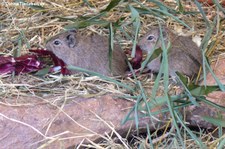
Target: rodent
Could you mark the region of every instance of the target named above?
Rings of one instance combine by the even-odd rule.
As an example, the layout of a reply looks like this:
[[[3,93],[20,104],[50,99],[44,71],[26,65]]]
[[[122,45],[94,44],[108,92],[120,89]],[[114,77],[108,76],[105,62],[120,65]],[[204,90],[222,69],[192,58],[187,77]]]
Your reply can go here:
[[[51,38],[46,44],[46,49],[53,52],[56,56],[64,61],[67,65],[71,65],[79,67],[99,73],[107,76],[111,76],[124,75],[128,67],[126,60],[126,55],[118,44],[114,44],[114,48],[112,51],[111,70],[109,64],[109,41],[106,37],[95,34],[88,35],[76,30],[70,30],[59,34]],[[78,71],[73,71],[74,74]]]
[[[201,65],[202,65],[202,55],[201,51],[196,44],[192,41],[191,37],[181,36],[179,36],[174,33],[168,28],[164,26],[162,28],[162,33],[165,45],[167,48],[167,46],[170,41],[171,45],[171,46],[168,50],[168,55],[169,75],[171,76],[175,76],[175,72],[177,71],[181,73],[190,77],[197,74]],[[152,27],[140,40],[138,43],[139,47],[140,45],[141,50],[145,51],[149,54],[154,48],[156,49],[161,47],[162,45],[160,38],[160,31],[159,27]],[[160,67],[161,63],[161,54],[160,56],[153,60],[149,63],[147,65],[148,69],[149,69],[154,72],[159,72]]]

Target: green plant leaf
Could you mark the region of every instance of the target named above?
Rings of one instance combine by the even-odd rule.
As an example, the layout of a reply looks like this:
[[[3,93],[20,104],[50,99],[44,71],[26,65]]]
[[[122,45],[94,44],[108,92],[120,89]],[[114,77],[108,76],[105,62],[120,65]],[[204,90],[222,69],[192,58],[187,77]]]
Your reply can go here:
[[[41,77],[44,77],[47,73],[48,75],[48,71],[49,72],[51,68],[49,67],[45,67],[47,68],[44,68],[35,73],[34,75]]]
[[[210,28],[210,24],[203,9],[202,8],[200,3],[196,0],[194,0],[196,5],[198,8],[200,12],[201,13],[204,20],[208,28],[209,26]]]
[[[173,121],[173,124],[176,129],[178,137],[179,138],[181,142],[183,147],[184,147],[184,145],[180,130],[179,126],[178,128],[177,117],[177,113],[174,109],[174,106],[169,95],[167,94],[166,93],[165,97],[167,101],[167,103],[169,110],[171,116]],[[180,118],[179,116],[178,118]]]
[[[94,6],[90,4],[88,0],[84,0],[82,1],[90,7],[92,7]]]
[[[109,22],[108,21],[100,20],[87,20],[83,21],[73,21],[75,22],[64,27],[66,29],[72,29],[76,28],[77,29],[81,28],[85,28],[92,25],[99,25],[105,27],[109,25]]]
[[[112,24],[111,22],[109,25],[109,50],[108,48],[109,52],[108,55],[109,59],[109,63],[110,73],[112,70],[112,59],[113,55],[114,43],[113,45],[114,38],[114,34]]]
[[[157,48],[159,49],[152,50],[152,52],[147,55],[146,59],[142,62],[141,67],[141,71],[143,71],[143,70],[149,62],[150,62],[156,58],[162,53],[162,49],[161,48]]]
[[[131,11],[131,17],[135,31],[135,37],[133,41],[133,43],[131,57],[135,57],[136,49],[137,39],[140,27],[140,17],[138,12],[133,6],[129,5],[129,7]]]
[[[168,11],[168,7],[161,2],[157,0],[147,0],[150,2],[154,3],[163,11],[169,12]],[[169,7],[169,9],[170,9],[170,8]]]
[[[141,98],[140,95],[138,99],[137,97],[137,102],[135,104],[134,109],[134,113],[135,123],[137,134],[139,134],[139,128],[138,130],[139,126],[138,128],[139,124],[139,120],[138,109],[139,102],[140,103]]]
[[[38,5],[38,2],[30,3],[26,2],[23,0],[16,0],[15,3],[19,3],[19,4],[24,6],[27,7],[37,10],[45,10],[45,8],[40,5]]]
[[[147,7],[138,1],[136,0],[132,0],[137,3],[142,7],[149,11],[149,14],[155,15],[156,17],[156,13],[158,15],[171,17],[172,18],[176,21],[180,23],[190,29],[191,29],[190,26],[189,26],[177,17],[170,13],[171,12],[165,11],[163,8],[162,10],[157,8],[151,8]],[[163,18],[165,18],[164,16]]]
[[[69,65],[66,67],[70,70],[75,70],[81,72],[87,73],[93,76],[97,76],[104,80],[109,81],[118,85],[119,86],[124,87],[124,88],[129,90],[130,91],[134,92],[134,89],[128,85],[127,85],[116,80],[107,76],[101,74],[96,72],[92,71],[82,68],[70,65]]]
[[[180,81],[182,81],[185,86],[187,87],[188,85],[188,78],[184,76],[184,75],[179,72],[175,72],[178,77],[179,75]]]
[[[128,113],[123,119],[121,123],[123,126],[128,120],[132,119],[130,117],[133,112],[135,108],[135,106],[133,106]],[[139,98],[138,96],[137,99]]]
[[[177,112],[175,110],[175,115],[176,117],[179,122],[188,133],[189,135],[190,133],[190,135],[193,139],[200,147],[201,149],[205,149],[206,147],[200,139],[186,126],[183,121],[179,116]]]
[[[18,49],[14,49],[13,54],[14,57],[18,57],[21,56],[22,42],[23,37],[22,34],[19,34],[18,39]]]
[[[217,149],[223,149],[225,145],[225,138],[223,138],[220,143],[217,147]]]
[[[195,86],[195,88],[191,90],[190,89],[190,93],[194,96],[200,96],[207,95],[212,92],[215,91],[216,91],[220,90],[219,86]]]
[[[179,12],[183,13],[184,11],[184,9],[180,0],[176,0],[177,4],[178,4]]]
[[[147,122],[146,124],[147,133],[148,137],[149,143],[151,147],[151,149],[154,149],[152,140],[151,137],[152,139],[151,134],[149,127],[150,128]],[[143,146],[143,148],[144,148],[144,147]]]
[[[105,7],[107,8],[101,11],[100,12],[100,13],[104,12],[108,12],[116,6],[118,5],[121,0],[111,0],[111,1],[107,7]]]
[[[45,8],[39,5],[26,5],[27,7],[37,10],[45,10]]]
[[[207,116],[203,116],[202,118],[206,121],[207,121],[217,126],[220,126],[225,127],[225,120],[221,118],[215,118]]]
[[[198,98],[196,99],[206,104],[215,108],[224,112],[225,112],[225,107],[224,107],[213,102],[209,100],[207,100],[205,96],[199,96],[195,98]]]
[[[225,10],[220,4],[218,1],[219,0],[212,0],[214,3],[219,9],[220,10],[225,14]]]
[[[189,99],[195,106],[199,106],[198,102],[197,102],[195,97],[193,97],[193,96],[185,83],[184,81],[184,84],[182,80],[181,80],[183,76],[180,78],[177,74],[176,72],[177,81],[178,79],[180,83],[184,88],[185,92]]]

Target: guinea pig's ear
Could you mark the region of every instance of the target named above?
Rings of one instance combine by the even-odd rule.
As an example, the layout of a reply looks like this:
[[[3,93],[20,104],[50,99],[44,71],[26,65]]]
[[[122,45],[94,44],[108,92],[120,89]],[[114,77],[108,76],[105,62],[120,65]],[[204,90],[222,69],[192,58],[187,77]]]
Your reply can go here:
[[[72,48],[76,46],[76,42],[75,35],[73,34],[69,34],[68,36],[67,34],[66,40],[69,47]]]
[[[167,30],[165,27],[160,28],[162,29],[162,35],[164,40],[167,39],[168,35]],[[160,29],[159,31],[159,36],[160,34]]]

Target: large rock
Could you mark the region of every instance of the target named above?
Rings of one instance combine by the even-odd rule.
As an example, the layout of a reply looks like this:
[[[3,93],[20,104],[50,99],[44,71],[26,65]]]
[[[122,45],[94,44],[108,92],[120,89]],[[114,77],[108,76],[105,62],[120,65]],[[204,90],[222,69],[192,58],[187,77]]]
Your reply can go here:
[[[36,102],[37,104],[34,103],[34,106],[14,106],[0,105],[0,137],[1,139],[0,144],[1,148],[11,148],[9,147],[28,149],[36,148],[42,145],[50,146],[50,148],[67,147],[78,144],[81,142],[88,142],[87,139],[94,140],[100,138],[104,138],[104,134],[117,131],[119,135],[128,132],[129,128],[133,131],[135,126],[134,121],[130,121],[124,125],[121,125],[121,121],[126,115],[134,103],[132,102],[121,99],[114,99],[112,95],[107,95],[97,98],[74,98],[74,102],[58,108],[47,103],[43,104],[39,104],[40,99],[33,97],[25,97]],[[153,127],[148,119],[142,119],[140,122],[139,127],[145,127],[147,122],[150,126]],[[57,98],[52,96],[46,98]]]

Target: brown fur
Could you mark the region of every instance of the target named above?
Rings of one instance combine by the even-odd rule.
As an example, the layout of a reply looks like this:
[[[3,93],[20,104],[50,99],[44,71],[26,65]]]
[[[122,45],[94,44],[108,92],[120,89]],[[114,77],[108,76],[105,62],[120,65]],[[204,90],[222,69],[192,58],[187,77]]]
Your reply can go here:
[[[92,35],[85,35],[80,32],[81,33],[74,31],[69,31],[65,32],[55,36],[48,41],[46,45],[47,50],[48,50],[52,51],[55,55],[61,59],[68,65],[72,65],[83,68],[100,73],[104,75],[109,75],[107,76],[116,75],[124,75],[127,68],[126,57],[119,45],[114,44],[114,48],[113,50],[111,68],[112,68],[110,71],[109,64],[109,43],[107,38],[96,34]],[[55,45],[54,42],[56,40],[60,42],[60,45]],[[71,37],[68,39],[69,35]],[[69,44],[72,43],[72,45]],[[76,73],[75,70],[74,73]]]
[[[175,71],[177,71],[188,76],[191,76],[195,74],[199,71],[199,68],[202,63],[202,54],[200,50],[197,46],[191,39],[190,37],[180,36],[178,36],[171,31],[167,28],[163,27],[163,36],[166,48],[170,40],[171,46],[171,47],[168,52],[169,76],[174,76]],[[160,38],[160,32],[158,27],[153,27],[150,31],[141,38],[139,42],[139,45],[141,49],[149,53],[155,48],[158,48],[162,46],[162,44],[159,38]],[[158,72],[160,68],[161,60],[161,54],[160,56],[152,61],[147,65],[149,69],[155,72]],[[148,35],[153,35],[154,39],[150,41],[146,39],[150,36]]]

